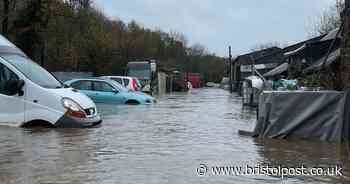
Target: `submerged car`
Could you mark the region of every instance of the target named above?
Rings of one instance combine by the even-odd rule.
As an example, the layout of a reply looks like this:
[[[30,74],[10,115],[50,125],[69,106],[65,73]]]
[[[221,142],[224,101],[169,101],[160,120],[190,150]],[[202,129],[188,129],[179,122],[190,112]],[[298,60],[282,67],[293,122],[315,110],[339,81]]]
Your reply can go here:
[[[67,88],[46,70],[31,60],[19,49],[5,38],[0,35],[0,125],[23,127],[42,126],[48,127],[71,128],[75,128],[94,127],[101,124],[102,120],[97,112],[94,102],[85,95],[75,90]]]
[[[99,103],[109,103],[126,104],[130,105],[147,104],[151,104],[157,102],[153,97],[141,92],[134,92],[127,89],[123,86],[117,82],[113,80],[97,78],[89,78],[87,79],[75,79],[65,82],[65,84],[75,89],[76,89],[90,97],[94,102]]]

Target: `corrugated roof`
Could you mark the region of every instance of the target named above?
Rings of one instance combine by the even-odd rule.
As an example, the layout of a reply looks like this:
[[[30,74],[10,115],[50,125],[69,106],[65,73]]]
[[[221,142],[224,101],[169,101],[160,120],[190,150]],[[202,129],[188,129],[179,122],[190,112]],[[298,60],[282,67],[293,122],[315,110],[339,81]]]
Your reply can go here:
[[[325,35],[320,35],[322,36],[318,36],[304,41],[296,43],[296,44],[288,46],[284,48],[283,49],[285,53],[293,51],[300,48],[301,47],[306,44],[317,42],[321,40],[323,38],[324,38]]]
[[[270,77],[275,76],[281,74],[286,71],[288,70],[289,65],[288,63],[284,63],[274,69],[270,71],[265,74],[264,73],[264,77]]]
[[[337,34],[339,30],[339,28],[337,28],[333,30],[328,33],[325,37],[320,40],[322,41],[326,41],[335,39]],[[338,38],[341,38],[341,34],[340,35],[339,33]]]
[[[249,65],[253,64],[253,61],[255,64],[259,64],[256,62],[264,63],[264,58],[270,57],[277,54],[282,52],[282,49],[277,47],[272,47],[270,48],[253,52],[243,55],[241,55],[236,58],[236,62],[239,64],[244,65]]]
[[[326,57],[327,56],[325,56],[318,60],[310,66],[303,71],[306,73],[307,73],[315,71],[321,70],[323,66],[328,66],[335,62],[340,56],[340,49],[337,49],[330,53],[330,54],[327,59],[327,61],[325,61]]]
[[[287,56],[291,56],[299,52],[300,51],[304,50],[306,48],[306,44],[303,44],[302,46],[294,50],[289,52],[285,52],[284,55],[284,56],[289,57]]]

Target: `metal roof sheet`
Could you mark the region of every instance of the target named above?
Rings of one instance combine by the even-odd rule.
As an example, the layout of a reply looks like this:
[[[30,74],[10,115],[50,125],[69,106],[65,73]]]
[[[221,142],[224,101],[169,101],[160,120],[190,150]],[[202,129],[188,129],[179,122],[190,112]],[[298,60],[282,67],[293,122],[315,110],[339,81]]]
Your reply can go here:
[[[289,65],[288,63],[284,63],[274,69],[270,71],[265,74],[264,73],[264,77],[270,77],[278,75],[288,70]]]
[[[326,56],[323,57],[315,62],[310,66],[303,71],[306,73],[319,70],[322,69],[323,66],[328,66],[335,62],[340,56],[340,49],[337,49],[332,52],[331,52],[326,61],[325,62]]]
[[[326,41],[335,39],[339,30],[339,28],[335,29],[334,29],[328,33],[325,37],[320,40],[322,41]],[[339,33],[338,38],[341,38],[341,34],[340,35]]]

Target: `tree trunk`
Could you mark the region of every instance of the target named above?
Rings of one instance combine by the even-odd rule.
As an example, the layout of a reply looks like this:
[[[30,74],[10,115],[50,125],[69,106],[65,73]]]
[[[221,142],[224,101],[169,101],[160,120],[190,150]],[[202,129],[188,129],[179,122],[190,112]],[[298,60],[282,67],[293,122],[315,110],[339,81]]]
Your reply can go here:
[[[8,35],[8,31],[9,17],[9,10],[10,0],[3,0],[4,9],[3,12],[3,18],[4,16],[2,23],[2,34],[7,36]]]
[[[342,81],[342,85],[343,89],[345,89],[350,88],[350,0],[345,0],[345,8],[342,14],[342,21],[344,22],[343,26],[343,37],[341,49],[341,72],[340,70],[341,75],[339,76],[339,80]]]

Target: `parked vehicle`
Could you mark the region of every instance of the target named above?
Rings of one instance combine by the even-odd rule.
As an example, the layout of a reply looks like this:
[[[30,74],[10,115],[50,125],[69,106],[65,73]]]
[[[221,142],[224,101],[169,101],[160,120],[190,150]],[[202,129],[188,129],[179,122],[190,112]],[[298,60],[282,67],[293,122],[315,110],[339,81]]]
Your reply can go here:
[[[186,81],[186,77],[185,74],[179,71],[173,71],[172,76],[173,79],[172,84],[172,90],[176,92],[184,92],[189,91],[189,87],[191,87],[192,85],[191,83],[191,86],[188,85],[188,81]]]
[[[130,77],[134,77],[140,80],[142,87],[141,91],[151,94],[156,87],[157,79],[156,81],[157,75],[157,66],[155,62],[153,61],[133,61],[128,63],[126,75]]]
[[[186,78],[187,76],[187,80],[191,82],[193,88],[199,88],[203,87],[203,83],[202,78],[200,74],[192,73],[187,73],[186,76],[187,74]]]
[[[121,76],[103,76],[100,78],[113,80],[115,81],[122,85],[126,88],[132,91],[140,91],[142,87],[142,86],[140,82],[137,78],[133,77]]]
[[[38,126],[79,128],[86,127],[93,127],[99,125],[102,121],[97,112],[95,104],[86,95],[82,94],[75,90],[66,87],[47,71],[37,64],[29,59],[23,52],[5,38],[0,35],[0,125],[17,126],[21,127]]]
[[[155,102],[154,98],[144,93],[140,92],[133,92],[127,89],[123,86],[117,82],[113,80],[97,78],[89,78],[85,79],[76,79],[65,82],[65,84],[74,88],[85,94],[91,98],[94,102],[99,103],[110,103],[127,104],[131,105],[146,104],[151,104]]]
[[[227,90],[231,89],[230,88],[230,79],[227,77],[223,77],[223,78],[220,84],[220,88]]]

